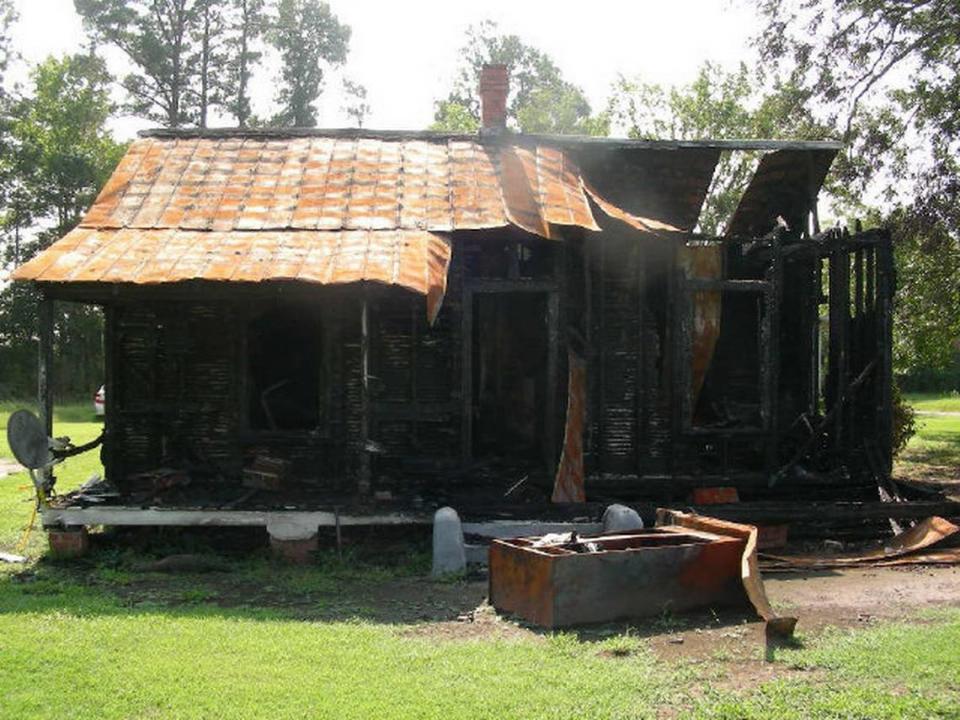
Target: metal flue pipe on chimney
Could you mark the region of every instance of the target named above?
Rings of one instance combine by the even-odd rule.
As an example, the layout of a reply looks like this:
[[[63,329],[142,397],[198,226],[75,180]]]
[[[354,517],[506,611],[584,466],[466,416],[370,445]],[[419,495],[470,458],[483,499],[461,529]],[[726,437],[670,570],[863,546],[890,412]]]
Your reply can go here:
[[[507,65],[502,64],[488,64],[483,66],[481,71],[479,93],[480,92],[482,132],[500,132],[506,128],[506,119],[507,99],[509,87],[509,77]]]

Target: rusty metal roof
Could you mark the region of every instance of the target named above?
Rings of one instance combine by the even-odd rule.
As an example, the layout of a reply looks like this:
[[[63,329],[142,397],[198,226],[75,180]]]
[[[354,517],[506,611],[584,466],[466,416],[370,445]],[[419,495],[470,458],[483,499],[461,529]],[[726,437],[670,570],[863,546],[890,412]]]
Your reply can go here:
[[[13,278],[59,283],[99,282],[149,284],[196,280],[247,282],[284,279],[323,284],[373,281],[400,286],[428,296],[428,316],[432,321],[443,295],[451,253],[449,240],[437,234],[414,230],[371,231],[367,230],[318,231],[203,231],[171,229],[99,229],[79,227],[17,270]]]
[[[15,272],[14,279],[47,282],[167,283],[188,280],[252,281],[288,279],[327,284],[367,280],[399,285],[440,299],[450,254],[449,241],[436,233],[514,226],[548,239],[557,238],[559,225],[599,230],[594,214],[597,210],[647,233],[664,234],[690,230],[695,224],[721,149],[717,144],[670,145],[599,141],[511,136],[490,137],[366,132],[157,131],[134,142],[78,228]],[[781,213],[791,220],[809,207],[837,149],[830,144],[786,146],[764,157],[731,223],[731,233],[751,232]]]
[[[669,148],[626,145],[622,147],[611,143],[584,143],[570,150],[585,178],[612,204],[632,214],[689,230],[696,226],[722,151],[716,147],[686,146]]]
[[[134,143],[80,225],[101,228],[177,228],[187,230],[272,230],[411,229],[437,231],[492,228],[513,224],[545,237],[553,237],[549,225],[575,225],[598,230],[581,185],[579,171],[560,150],[539,146],[529,148],[464,140],[434,141],[318,137],[143,138]]]
[[[245,281],[288,279],[327,284],[372,281],[398,285],[427,295],[434,308],[439,305],[450,256],[449,240],[434,234],[514,225],[549,240],[558,237],[557,226],[575,226],[598,231],[589,196],[601,210],[647,233],[676,232],[675,226],[630,215],[587,187],[579,169],[563,150],[535,144],[512,144],[496,139],[454,137],[418,138],[233,132],[208,134],[178,133],[144,137],[134,142],[78,227],[14,273],[14,279],[53,283],[169,283],[190,280]]]

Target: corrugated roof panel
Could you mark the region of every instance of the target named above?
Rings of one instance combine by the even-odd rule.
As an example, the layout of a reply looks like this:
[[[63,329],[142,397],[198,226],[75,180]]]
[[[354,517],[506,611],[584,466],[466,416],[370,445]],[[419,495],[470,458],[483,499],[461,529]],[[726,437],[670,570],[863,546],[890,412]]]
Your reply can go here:
[[[724,233],[737,236],[762,235],[773,229],[778,216],[783,217],[791,228],[803,227],[807,214],[813,206],[838,150],[832,149],[806,150],[785,149],[769,153],[762,158]]]
[[[672,149],[622,148],[588,145],[577,151],[568,151],[585,178],[608,203],[636,217],[657,221],[690,232],[696,225],[720,156],[720,149],[705,147],[681,147]]]
[[[536,234],[552,238],[551,224],[598,229],[580,185],[579,171],[562,150],[538,146],[524,147],[500,143],[454,139],[441,141],[308,136],[281,138],[207,138],[145,139],[136,141],[81,224],[91,228],[177,228],[185,230],[352,229],[413,229],[443,231],[500,227],[512,222]]]
[[[371,281],[402,286],[436,299],[444,286],[451,248],[447,239],[429,232],[405,230],[291,231],[202,231],[171,229],[76,229],[15,272],[14,279],[47,282],[113,282],[155,284],[194,280],[255,282],[286,279],[325,284]]]

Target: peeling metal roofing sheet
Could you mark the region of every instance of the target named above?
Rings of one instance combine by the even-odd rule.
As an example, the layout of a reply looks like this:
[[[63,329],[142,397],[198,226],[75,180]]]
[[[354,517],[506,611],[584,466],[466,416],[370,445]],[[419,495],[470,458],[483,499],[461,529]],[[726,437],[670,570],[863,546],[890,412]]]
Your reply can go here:
[[[195,135],[146,137],[133,143],[78,228],[16,271],[13,279],[55,283],[89,282],[146,284],[201,280],[249,282],[281,278],[327,284],[369,280],[398,285],[428,295],[428,306],[439,307],[450,257],[449,241],[431,233],[515,226],[546,238],[557,238],[556,225],[572,225],[599,231],[587,193],[603,211],[648,233],[675,232],[673,226],[632,216],[586,187],[580,171],[563,150],[544,146],[465,138],[420,139],[250,133],[206,136]]]
[[[725,235],[744,236],[760,236],[772,229],[778,216],[783,217],[791,228],[802,227],[837,153],[835,148],[821,149],[784,149],[769,153],[762,158],[725,231]]]
[[[689,231],[695,228],[722,151],[713,147],[685,146],[667,149],[639,147],[612,147],[600,142],[589,142],[574,150],[569,151],[581,169],[584,179],[612,205],[641,218],[652,220]]]
[[[552,237],[549,224],[576,225],[597,230],[577,169],[561,151],[539,146],[528,148],[463,140],[427,141],[328,137],[246,138],[146,138],[135,141],[81,224],[99,228],[177,228],[187,230],[273,230],[410,229],[440,231],[490,228],[514,224],[545,237]]]
[[[14,272],[13,279],[60,283],[71,282],[156,284],[192,280],[247,282],[284,279],[323,284],[371,281],[400,286],[428,296],[428,317],[433,318],[444,293],[451,254],[450,242],[442,236],[419,230],[372,231],[368,230],[318,231],[205,231],[170,229],[99,229],[79,227]]]

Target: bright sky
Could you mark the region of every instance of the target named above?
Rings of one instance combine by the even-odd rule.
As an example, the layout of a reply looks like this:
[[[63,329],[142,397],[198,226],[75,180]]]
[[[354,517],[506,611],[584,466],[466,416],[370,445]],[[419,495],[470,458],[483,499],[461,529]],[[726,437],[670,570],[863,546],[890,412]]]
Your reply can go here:
[[[364,126],[382,129],[423,129],[432,121],[433,103],[449,89],[467,27],[488,18],[497,22],[503,32],[513,33],[552,56],[569,80],[584,89],[595,110],[604,107],[610,86],[617,73],[642,75],[646,81],[667,84],[690,82],[703,61],[710,60],[731,67],[751,54],[746,42],[758,26],[748,3],[729,0],[635,0],[628,2],[601,0],[575,4],[537,0],[486,0],[466,4],[429,0],[405,0],[401,2],[377,2],[373,0],[328,0],[335,14],[353,29],[345,74],[366,86],[372,111]],[[84,32],[71,0],[16,0],[21,19],[13,31],[14,45],[29,64],[50,55],[78,51]],[[331,78],[321,109],[320,126],[336,127],[350,124],[341,111],[340,80]],[[265,111],[272,89],[270,71],[255,78],[255,110]],[[127,119],[116,122],[115,129],[120,136],[129,136],[144,124]],[[125,70],[121,58],[110,55],[111,70],[119,76]],[[25,78],[23,66],[13,77]]]

